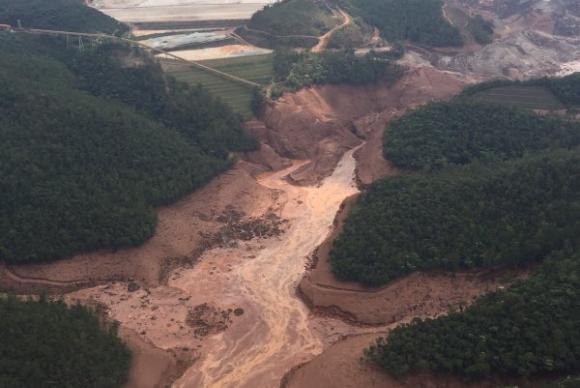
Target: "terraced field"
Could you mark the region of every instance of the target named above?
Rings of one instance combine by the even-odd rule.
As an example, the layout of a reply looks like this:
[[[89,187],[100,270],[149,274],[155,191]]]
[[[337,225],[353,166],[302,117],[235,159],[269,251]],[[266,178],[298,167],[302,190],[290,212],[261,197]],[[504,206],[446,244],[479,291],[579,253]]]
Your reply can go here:
[[[181,63],[170,61],[163,61],[163,69],[180,81],[188,83],[193,85],[200,84],[207,88],[213,95],[219,98],[247,119],[253,115],[251,111],[252,88],[237,82],[223,78],[203,70],[194,68]],[[272,54],[219,59],[215,60],[199,61],[203,64],[209,67],[215,68],[223,72],[264,85],[268,85],[273,75],[272,60]]]
[[[548,110],[557,110],[564,109],[563,105],[550,91],[543,87],[535,86],[506,86],[504,87],[498,87],[486,90],[475,94],[471,98],[482,101],[510,105],[522,108]]]

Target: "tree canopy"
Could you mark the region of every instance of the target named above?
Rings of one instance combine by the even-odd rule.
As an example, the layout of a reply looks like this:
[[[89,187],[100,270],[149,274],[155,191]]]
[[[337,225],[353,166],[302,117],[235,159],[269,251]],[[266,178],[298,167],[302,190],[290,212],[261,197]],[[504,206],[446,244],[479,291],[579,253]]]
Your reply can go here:
[[[580,144],[580,124],[553,116],[540,116],[528,111],[498,105],[460,100],[450,102],[436,102],[417,109],[390,123],[384,134],[384,156],[402,169],[439,169],[447,165],[460,164],[467,164],[474,160],[507,159],[521,156],[527,152],[560,147],[568,148]]]
[[[0,0],[0,23],[10,24],[17,27],[20,20],[23,28],[51,29],[58,30],[80,32],[98,32],[119,35],[128,32],[129,28],[125,25],[106,15],[96,10],[85,5],[83,0]]]
[[[385,39],[392,42],[406,40],[431,46],[461,46],[463,42],[459,30],[448,22],[443,15],[442,8],[443,4],[442,0],[341,0],[341,4],[353,15],[362,17],[367,23],[378,28]]]
[[[214,100],[201,88],[193,89],[166,79],[157,67],[126,55],[127,48],[102,47],[92,52],[68,52],[70,60],[59,60],[60,53],[45,39],[25,38],[0,33],[0,44],[3,54],[0,58],[0,137],[2,144],[0,155],[0,260],[15,263],[22,263],[57,259],[83,251],[105,248],[115,249],[140,244],[152,235],[157,220],[152,206],[171,203],[201,186],[230,165],[229,151],[254,148],[256,143],[243,133],[239,119],[224,105]],[[95,62],[103,61],[103,65],[86,65],[85,54]],[[118,80],[112,84],[105,80]]]
[[[404,69],[392,62],[392,53],[377,53],[372,51],[364,56],[357,56],[353,50],[343,50],[336,52],[327,51],[320,53],[300,53],[283,49],[275,50],[273,63],[275,76],[278,86],[291,90],[297,90],[303,87],[318,84],[345,84],[362,85],[381,81],[394,82],[402,76]]]
[[[451,270],[523,263],[542,259],[553,250],[560,249],[568,243],[580,241],[580,154],[575,151],[559,151],[512,161],[487,165],[482,164],[451,168],[438,174],[422,174],[390,178],[376,182],[360,198],[349,215],[342,232],[334,244],[330,259],[334,273],[341,279],[358,281],[371,285],[384,284],[402,275],[418,270],[447,269]]]
[[[249,28],[267,32],[273,35],[280,36],[294,35],[295,36],[301,35],[318,37],[328,31],[338,23],[330,10],[322,1],[302,0],[284,0],[267,6],[253,15],[248,25]]]
[[[49,302],[41,298],[40,301],[20,300],[13,297],[0,297],[0,304],[0,386],[4,388],[22,388],[26,387],[43,388],[121,388],[126,381],[130,362],[130,353],[126,346],[117,338],[115,326],[103,324],[97,315],[89,308],[78,305],[68,306],[61,302]]]
[[[431,370],[473,377],[495,375],[518,376],[540,376],[549,374],[576,373],[580,368],[580,286],[580,254],[569,251],[556,252],[528,279],[520,281],[505,290],[498,291],[482,297],[464,311],[457,311],[436,319],[418,320],[394,329],[386,339],[382,338],[366,352],[368,357],[393,374],[398,375],[425,370]],[[555,387],[577,386],[578,379],[570,379],[549,386]]]

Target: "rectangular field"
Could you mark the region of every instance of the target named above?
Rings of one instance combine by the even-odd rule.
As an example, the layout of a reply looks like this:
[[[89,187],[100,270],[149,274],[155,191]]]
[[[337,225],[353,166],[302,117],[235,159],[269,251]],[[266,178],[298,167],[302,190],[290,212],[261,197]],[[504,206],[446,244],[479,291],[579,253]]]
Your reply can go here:
[[[266,54],[262,55],[258,55],[235,57],[201,61],[199,62],[205,65],[219,70],[226,73],[231,74],[244,79],[258,83],[265,86],[271,82],[273,75],[273,58],[272,54]]]
[[[234,110],[247,119],[252,117],[251,106],[253,88],[249,86],[224,78],[212,73],[183,64],[170,61],[162,61],[164,70],[178,80],[193,85],[201,84],[214,96],[230,106]],[[264,85],[268,85],[272,77],[273,72],[272,65],[272,55],[263,55],[220,59],[199,62],[205,65],[229,74]]]
[[[561,103],[550,91],[543,87],[535,86],[507,86],[505,87],[497,87],[477,93],[471,97],[474,99],[480,101],[509,105],[528,109],[551,110],[556,110],[565,109]]]

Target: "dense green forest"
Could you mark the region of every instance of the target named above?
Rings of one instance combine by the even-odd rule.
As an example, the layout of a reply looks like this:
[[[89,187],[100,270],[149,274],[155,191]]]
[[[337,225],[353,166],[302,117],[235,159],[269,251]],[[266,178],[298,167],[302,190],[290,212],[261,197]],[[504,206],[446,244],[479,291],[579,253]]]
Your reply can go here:
[[[82,251],[104,248],[118,248],[140,244],[153,234],[156,222],[153,206],[168,204],[206,183],[214,176],[230,166],[228,151],[254,149],[256,143],[242,132],[240,124],[228,108],[214,100],[201,89],[193,89],[164,80],[158,68],[130,57],[132,65],[123,62],[125,48],[102,47],[93,52],[69,52],[67,61],[57,59],[62,55],[49,39],[25,38],[6,33],[0,35],[0,132],[3,150],[0,154],[0,260],[15,263],[56,259]],[[113,84],[106,80],[119,81]]]
[[[568,148],[580,144],[580,124],[555,117],[537,115],[531,112],[497,105],[460,100],[452,102],[441,102],[433,103],[417,109],[390,123],[384,133],[384,156],[402,169],[439,169],[450,164],[466,164],[476,159],[505,159],[522,156],[524,153],[549,148],[563,147]]]
[[[328,31],[338,23],[329,8],[325,5],[323,1],[303,0],[284,0],[267,6],[262,10],[255,13],[248,24],[248,28],[266,32],[270,34],[278,36],[293,35],[301,35],[318,37]]]
[[[506,290],[498,291],[482,297],[464,311],[452,312],[446,316],[435,319],[417,320],[410,324],[399,327],[391,332],[387,340],[381,339],[367,351],[367,356],[393,374],[400,375],[419,370],[431,370],[469,376],[505,375],[510,376],[542,376],[565,373],[577,373],[580,368],[580,280],[580,254],[568,251],[555,253],[528,279],[517,282]],[[564,381],[550,386],[555,387],[578,386]]]
[[[463,42],[459,30],[448,22],[444,17],[442,11],[443,2],[439,0],[340,0],[341,5],[354,16],[362,17],[365,22],[378,28],[385,39],[389,41],[409,40],[416,43],[434,46],[461,46]]]
[[[0,302],[0,326],[2,330],[0,337],[0,386],[4,388],[121,388],[127,379],[131,353],[117,337],[114,326],[104,327],[95,313],[85,307],[78,305],[69,307],[61,302],[49,302],[41,298],[39,301],[24,301],[9,297],[1,297]]]
[[[273,61],[275,80],[283,87],[290,90],[295,90],[314,84],[367,84],[383,80],[394,83],[403,73],[403,68],[393,63],[388,53],[376,53],[372,51],[364,56],[357,56],[353,50],[345,50],[336,52],[328,51],[320,53],[298,53],[294,51],[279,49],[275,51]]]
[[[84,1],[80,0],[0,0],[0,23],[10,24],[17,27],[20,19],[23,28],[53,29],[57,30],[81,32],[98,32],[119,35],[126,33],[129,29],[127,26],[100,12],[84,5]]]
[[[450,168],[438,174],[421,174],[384,179],[373,184],[359,199],[350,214],[342,232],[334,244],[330,259],[334,273],[340,279],[357,281],[372,285],[384,284],[400,276],[416,270],[446,269],[451,270],[507,264],[518,264],[542,259],[550,252],[561,248],[569,243],[580,242],[580,155],[577,150],[565,151],[561,150],[542,155],[488,165],[480,164]]]
[[[498,87],[513,86],[539,86],[547,88],[560,102],[568,108],[580,107],[580,73],[575,73],[564,77],[554,78],[547,78],[532,79],[524,81],[500,80],[495,80],[477,84],[467,88],[462,92],[461,97],[468,97],[484,91]]]
[[[207,91],[201,87],[191,87],[176,82],[163,74],[161,67],[139,49],[109,44],[100,46],[95,49],[81,55],[63,59],[79,79],[81,88],[96,96],[119,100],[151,118],[160,122],[167,127],[174,128],[208,153],[224,158],[231,151],[246,151],[255,149],[257,145],[255,140],[247,136],[243,129],[241,118],[219,100],[213,99]],[[140,66],[127,66],[128,62],[138,63]]]
[[[478,44],[487,44],[491,43],[493,37],[494,29],[494,24],[480,16],[481,15],[477,15],[469,19],[468,25],[468,29]]]

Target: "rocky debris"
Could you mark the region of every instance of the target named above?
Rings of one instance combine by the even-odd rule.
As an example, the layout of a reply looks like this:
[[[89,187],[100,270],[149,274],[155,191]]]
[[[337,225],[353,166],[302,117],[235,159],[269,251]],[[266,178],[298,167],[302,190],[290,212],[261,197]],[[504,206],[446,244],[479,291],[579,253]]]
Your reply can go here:
[[[134,280],[130,280],[127,285],[127,291],[132,293],[133,292],[138,291],[140,288],[139,284],[137,284]]]
[[[200,232],[200,234],[206,243],[206,248],[221,247],[237,247],[237,241],[249,241],[255,239],[262,239],[269,238],[281,235],[284,231],[284,225],[288,222],[271,211],[267,213],[262,217],[245,217],[244,213],[236,210],[230,206],[216,218],[216,221],[224,224],[216,233]]]
[[[175,268],[189,267],[193,265],[198,257],[201,255],[206,248],[203,243],[191,256],[186,256],[166,257],[160,267],[159,274],[159,282],[162,284],[166,284],[171,273]]]
[[[537,31],[524,31],[488,45],[481,50],[474,53],[456,55],[452,57],[446,56],[439,57],[434,63],[437,68],[455,71],[465,74],[476,74],[483,77],[506,77],[514,79],[520,79],[544,76],[557,73],[560,69],[560,64],[580,59],[580,39],[559,38]]]
[[[194,329],[194,334],[196,338],[204,337],[210,334],[214,334],[226,330],[231,323],[231,315],[232,311],[231,309],[223,310],[205,303],[194,307],[188,312],[185,323]]]

